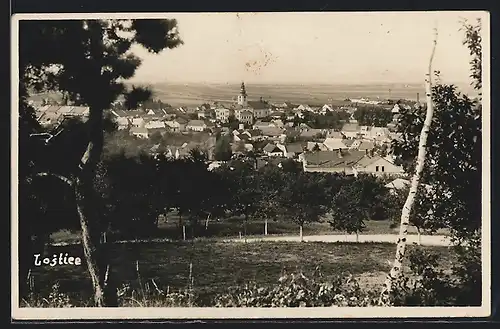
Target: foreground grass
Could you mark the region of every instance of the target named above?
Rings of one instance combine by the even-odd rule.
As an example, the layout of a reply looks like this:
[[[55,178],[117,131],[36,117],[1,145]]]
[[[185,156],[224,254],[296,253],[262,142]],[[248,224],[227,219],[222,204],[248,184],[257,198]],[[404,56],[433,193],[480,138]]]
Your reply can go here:
[[[206,241],[192,242],[121,244],[112,246],[112,276],[119,285],[126,283],[137,286],[138,278],[136,268],[136,260],[139,264],[141,280],[145,282],[153,279],[161,289],[175,291],[189,287],[189,268],[192,263],[193,291],[199,296],[198,303],[202,306],[211,306],[215,296],[224,293],[230,288],[254,282],[260,285],[271,285],[276,283],[282,274],[300,271],[306,274],[320,273],[326,281],[340,275],[352,274],[360,279],[360,283],[366,287],[374,287],[382,283],[393,259],[395,248],[394,244],[371,243],[352,244],[311,242],[307,243],[287,242],[232,243],[221,243]],[[67,293],[76,301],[89,300],[92,290],[85,263],[80,266],[39,267],[34,271],[35,289],[41,296],[47,294],[54,283],[59,282],[61,292]],[[61,252],[84,258],[81,246],[73,246],[50,247],[46,255],[57,254]],[[449,269],[454,259],[452,252],[446,247],[419,247],[428,250],[437,250],[442,256],[441,266]],[[409,245],[409,249],[417,247]]]
[[[241,221],[237,218],[209,222],[208,228],[205,228],[204,223],[200,223],[200,227],[193,227],[187,226],[186,231],[187,240],[198,237],[238,237],[241,231],[242,235],[244,231]],[[178,217],[170,215],[168,221],[164,221],[160,222],[157,230],[139,237],[144,238],[162,238],[176,240],[181,240],[183,237],[182,230],[178,225]],[[299,228],[297,224],[278,221],[268,221],[268,235],[299,235]],[[397,234],[400,227],[390,228],[391,221],[366,221],[366,228],[359,234]],[[320,223],[309,223],[304,226],[304,235],[341,235],[345,232],[333,231],[328,223],[322,222]],[[65,230],[53,233],[51,237],[54,243],[74,243],[80,241],[80,236],[78,232],[70,232]],[[259,236],[264,235],[264,229],[265,223],[262,219],[248,222],[246,230],[248,236]],[[124,240],[133,239],[133,236],[122,234],[116,234],[112,238],[115,240]],[[416,227],[409,226],[408,234],[417,234]],[[435,234],[448,234],[447,230],[440,230]]]

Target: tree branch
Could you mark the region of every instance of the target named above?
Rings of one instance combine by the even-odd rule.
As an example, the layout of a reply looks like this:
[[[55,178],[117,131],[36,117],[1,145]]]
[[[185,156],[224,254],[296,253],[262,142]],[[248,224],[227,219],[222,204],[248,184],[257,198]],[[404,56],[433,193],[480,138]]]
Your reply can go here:
[[[62,175],[51,173],[45,172],[41,172],[36,174],[37,177],[53,177],[57,178],[63,182],[70,186],[72,186],[74,185],[74,181],[71,179]]]

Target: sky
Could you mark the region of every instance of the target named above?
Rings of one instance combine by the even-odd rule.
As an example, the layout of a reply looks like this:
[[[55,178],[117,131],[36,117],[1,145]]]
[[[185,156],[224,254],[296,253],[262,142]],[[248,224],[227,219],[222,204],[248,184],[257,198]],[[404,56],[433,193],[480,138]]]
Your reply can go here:
[[[470,56],[467,47],[462,44],[464,33],[460,30],[462,17],[474,22],[477,17],[485,17],[483,12],[329,12],[297,13],[178,13],[166,14],[164,18],[175,18],[178,22],[178,30],[184,44],[178,48],[153,55],[139,47],[133,50],[143,61],[132,81],[149,83],[164,82],[238,83],[242,81],[250,83],[320,83],[342,84],[387,83],[411,83],[424,81],[433,44],[434,26],[438,31],[437,46],[433,63],[434,70],[440,70],[443,82],[469,83]]]

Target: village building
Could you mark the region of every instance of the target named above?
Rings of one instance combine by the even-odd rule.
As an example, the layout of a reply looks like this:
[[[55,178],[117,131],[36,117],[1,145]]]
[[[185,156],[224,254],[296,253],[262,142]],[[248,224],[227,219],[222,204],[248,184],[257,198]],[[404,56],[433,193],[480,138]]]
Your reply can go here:
[[[245,123],[251,125],[253,122],[253,114],[250,110],[244,109],[238,109],[234,111],[235,113],[235,118],[240,122]]]
[[[131,127],[129,133],[134,136],[140,138],[148,138],[149,136],[149,130],[143,127]]]
[[[268,156],[275,157],[284,157],[286,154],[286,149],[283,145],[279,144],[272,143],[268,143],[263,149],[263,153]]]
[[[229,117],[231,116],[232,112],[230,109],[222,107],[218,107],[220,108],[216,108],[215,111],[216,120],[220,122],[225,123],[229,121]]]
[[[186,129],[189,130],[199,132],[201,132],[207,129],[207,125],[204,121],[200,120],[190,120],[186,126]]]
[[[353,123],[351,122],[349,123],[345,123],[342,128],[341,131],[344,136],[346,136],[346,138],[357,138],[361,136],[361,131],[360,127],[357,123]]]

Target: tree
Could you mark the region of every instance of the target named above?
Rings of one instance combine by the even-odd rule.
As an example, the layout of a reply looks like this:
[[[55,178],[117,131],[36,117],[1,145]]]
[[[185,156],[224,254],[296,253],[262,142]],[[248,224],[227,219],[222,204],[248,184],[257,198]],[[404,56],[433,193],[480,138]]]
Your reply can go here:
[[[389,192],[385,187],[383,181],[374,175],[366,174],[361,174],[356,178],[344,178],[340,186],[332,196],[333,203],[332,210],[332,215],[333,219],[330,223],[333,229],[345,231],[347,234],[354,233],[358,234],[364,229],[366,220],[383,220],[387,218],[389,209],[394,206],[389,198]]]
[[[161,133],[162,132],[156,131],[149,137],[150,141],[154,144],[159,144],[163,139],[163,137]]]
[[[417,229],[418,239],[418,244],[421,245],[421,233],[434,233],[439,229],[445,227],[445,225],[439,217],[435,216],[433,209],[433,203],[436,201],[432,199],[434,195],[428,188],[420,187],[415,197],[415,203],[409,218],[409,222]],[[399,218],[401,217],[401,210],[404,205],[406,199],[409,192],[409,188],[404,188],[406,189],[396,190],[391,200],[391,207],[395,212],[394,217]]]
[[[434,112],[432,93],[432,64],[435,50],[437,43],[437,29],[435,29],[434,43],[429,63],[428,71],[426,75],[426,84],[427,111],[419,138],[418,150],[416,166],[415,170],[413,174],[409,193],[402,211],[399,237],[397,243],[397,249],[394,264],[389,274],[382,292],[381,298],[387,298],[392,289],[393,281],[397,279],[402,271],[402,262],[405,256],[406,238],[410,215],[414,204],[415,198],[419,185],[423,169],[426,161],[427,145],[427,141]]]
[[[324,176],[306,172],[298,173],[284,173],[285,180],[283,190],[279,197],[278,202],[279,208],[285,218],[298,224],[300,229],[300,238],[303,242],[303,227],[306,222],[318,222],[325,213],[331,208],[331,200],[329,197],[329,193],[325,193],[328,189],[327,181]]]
[[[116,299],[112,290],[107,291],[105,279],[109,271],[109,264],[104,253],[100,252],[99,245],[102,228],[98,212],[94,207],[96,196],[93,184],[96,166],[100,159],[103,146],[103,110],[110,107],[119,95],[125,94],[127,106],[131,108],[151,96],[151,92],[142,88],[134,88],[127,90],[123,81],[133,76],[142,61],[128,51],[134,43],[143,46],[150,52],[157,53],[165,49],[172,49],[182,44],[177,33],[176,20],[149,20],[112,19],[108,20],[24,21],[20,22],[19,45],[20,89],[25,90],[31,87],[38,89],[53,89],[66,92],[75,104],[86,104],[90,109],[87,124],[88,142],[79,162],[67,166],[73,166],[70,177],[63,177],[54,172],[48,172],[53,177],[57,177],[73,188],[82,232],[82,239],[88,268],[94,288],[94,301],[97,306],[116,305]],[[57,53],[52,49],[61,49]],[[104,293],[109,292],[109,299]]]
[[[280,216],[279,199],[284,187],[285,178],[283,173],[288,172],[274,165],[269,165],[261,168],[258,172],[258,183],[259,189],[262,195],[259,200],[257,212],[259,216],[264,218],[264,235],[268,235],[268,230],[269,218],[277,218]]]
[[[243,227],[245,239],[246,242],[246,229],[249,218],[257,212],[262,195],[259,189],[257,176],[255,171],[250,163],[234,160],[229,165],[224,167],[224,172],[226,180],[228,184],[231,197],[229,207],[234,215],[243,215]]]
[[[333,211],[332,216],[333,220],[329,223],[334,230],[339,230],[344,231],[348,234],[356,233],[356,240],[358,240],[358,234],[366,227],[364,223],[365,211],[362,206],[363,199],[362,194],[363,191],[359,189],[351,182],[343,185],[333,199],[332,205]]]
[[[220,161],[227,161],[231,159],[232,155],[231,143],[229,134],[224,136],[221,136],[217,141],[215,146],[214,155],[215,160]]]

